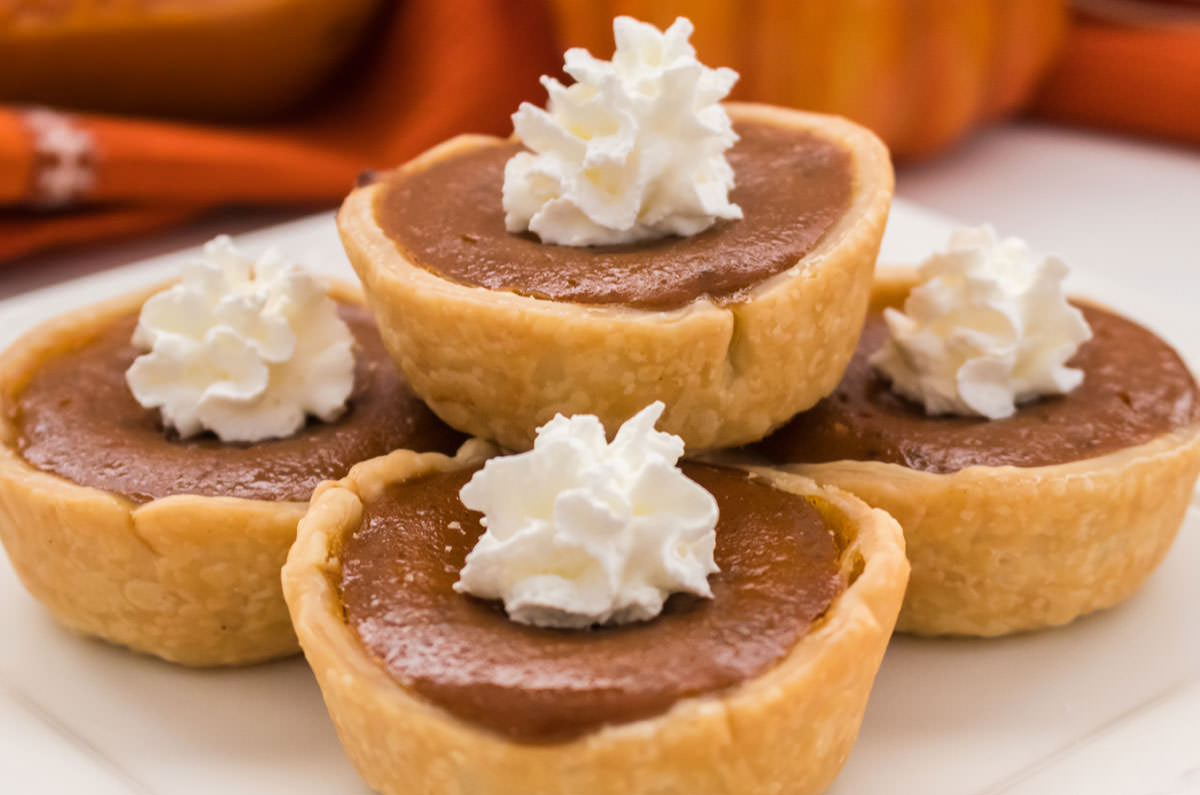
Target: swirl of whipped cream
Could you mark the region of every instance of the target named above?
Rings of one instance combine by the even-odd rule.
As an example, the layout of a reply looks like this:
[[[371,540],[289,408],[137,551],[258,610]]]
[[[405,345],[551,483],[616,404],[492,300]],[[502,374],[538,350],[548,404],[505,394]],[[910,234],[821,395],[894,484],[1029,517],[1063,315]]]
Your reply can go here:
[[[525,102],[513,116],[515,133],[532,152],[518,153],[507,162],[502,196],[508,231],[532,231],[545,243],[578,246],[628,243],[670,235],[692,236],[721,219],[741,219],[741,209],[727,198],[735,178],[724,153],[738,139],[720,102],[739,77],[731,68],[710,69],[699,62],[688,40],[694,26],[681,16],[664,32],[628,17],[618,17],[613,22],[616,50],[611,62],[596,59],[580,47],[566,51],[564,71],[577,81],[568,88],[552,77],[541,78],[549,94],[548,111]]]
[[[930,256],[920,267],[921,284],[912,290],[901,312],[891,308],[884,311],[891,338],[872,358],[872,363],[891,380],[895,391],[923,405],[929,415],[952,414],[1000,419],[1013,415],[1017,404],[1043,395],[1064,394],[1081,384],[1084,373],[1065,364],[1092,332],[1080,311],[1068,303],[1061,284],[1069,269],[1059,258],[1036,259],[1025,242],[1014,237],[999,241],[992,226],[957,229],[951,234],[947,251]]]
[[[487,599],[501,599],[510,618],[521,623],[560,628],[584,628],[595,624],[632,622],[656,617],[670,593],[685,592],[712,598],[707,576],[718,570],[713,558],[718,507],[713,496],[675,467],[685,448],[680,438],[653,428],[665,405],[656,401],[625,422],[609,445],[601,422],[593,415],[557,416],[539,429],[534,448],[527,453],[491,459],[460,491],[465,506],[483,513],[486,530],[468,556],[454,590]]]
[[[132,342],[147,353],[138,357],[126,373],[126,381],[136,400],[144,407],[160,409],[164,425],[187,437],[209,430],[225,442],[252,442],[285,437],[302,428],[309,414],[329,422],[342,414],[354,383],[355,360],[353,335],[337,313],[336,304],[307,272],[287,262],[272,248],[255,260],[236,249],[230,237],[220,236],[205,245],[202,258],[183,266],[179,283],[145,301]]]

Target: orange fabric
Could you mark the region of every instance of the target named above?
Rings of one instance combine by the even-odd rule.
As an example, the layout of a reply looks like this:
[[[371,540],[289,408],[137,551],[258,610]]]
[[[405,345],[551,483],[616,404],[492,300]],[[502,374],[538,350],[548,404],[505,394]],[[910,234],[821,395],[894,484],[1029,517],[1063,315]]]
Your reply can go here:
[[[36,211],[0,211],[0,261],[12,259],[43,249],[85,243],[106,241],[151,231],[182,222],[201,213],[204,208],[185,206],[168,205],[157,208],[148,206],[132,207],[106,207],[69,212],[47,214]]]
[[[542,100],[537,77],[557,70],[560,57],[547,10],[539,0],[402,0],[389,18],[370,58],[363,58],[300,117],[280,123],[237,128],[69,112],[71,126],[90,135],[94,173],[77,212],[35,210],[39,168],[47,157],[35,151],[33,134],[23,108],[0,108],[0,259],[10,259],[45,247],[107,238],[169,225],[221,203],[333,203],[347,193],[360,170],[394,166],[441,140],[461,132],[511,133],[510,115],[523,99]]]
[[[28,144],[28,134],[21,122],[14,114],[4,112],[0,109],[0,203],[17,202],[25,196],[32,181],[33,153]]]
[[[1108,128],[1123,132],[1145,134],[1200,145],[1200,23],[1153,27],[1131,27],[1079,17],[1068,34],[1060,59],[1048,77],[1035,104],[1035,114],[1055,121]]]

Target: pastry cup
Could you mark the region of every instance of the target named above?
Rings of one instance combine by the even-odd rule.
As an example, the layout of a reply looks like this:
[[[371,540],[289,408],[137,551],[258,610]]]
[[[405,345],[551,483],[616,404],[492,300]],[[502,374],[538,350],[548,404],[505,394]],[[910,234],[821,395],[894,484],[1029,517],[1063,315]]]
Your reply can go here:
[[[618,305],[576,304],[457,284],[419,266],[382,232],[374,217],[378,184],[358,188],[347,197],[337,218],[343,244],[362,281],[389,350],[415,390],[448,425],[518,450],[530,448],[536,428],[558,414],[596,413],[610,430],[656,399],[667,403],[661,429],[682,436],[691,451],[753,442],[835,388],[851,356],[865,316],[873,268],[890,205],[893,180],[887,149],[871,132],[841,118],[762,105],[728,104],[731,118],[811,131],[837,143],[851,153],[854,185],[849,207],[816,247],[792,267],[757,284],[744,298],[718,303],[703,297],[680,309],[657,311]],[[462,135],[437,146],[400,168],[410,172],[471,149],[496,145],[503,139]]]
[[[728,690],[681,700],[663,714],[633,722],[606,726],[561,743],[520,743],[462,720],[406,689],[369,655],[345,620],[339,591],[341,539],[360,525],[364,503],[387,486],[426,474],[477,464],[489,454],[483,442],[453,459],[437,454],[394,453],[356,466],[345,479],[318,487],[283,571],[284,591],[300,641],[347,753],[369,785],[382,793],[512,795],[534,792],[630,795],[654,792],[815,793],[827,788],[843,765],[856,738],[869,692],[894,624],[907,577],[902,534],[894,520],[845,493],[796,476],[763,469],[753,470],[777,487],[807,496],[837,534],[848,587],[788,654],[765,672]]]
[[[282,596],[278,575],[307,503],[176,494],[139,505],[120,494],[80,485],[29,464],[18,452],[12,407],[33,373],[46,361],[80,344],[115,320],[137,311],[147,298],[162,289],[160,285],[57,317],[36,327],[0,355],[0,538],[24,587],[66,627],[178,663],[203,666],[252,663],[295,653],[299,649]],[[341,302],[362,302],[358,290],[337,284],[329,292]]]
[[[1162,560],[1182,523],[1200,470],[1200,422],[1149,441],[1094,458],[1043,467],[972,466],[950,474],[925,473],[892,463],[853,461],[787,465],[781,468],[848,491],[894,516],[904,529],[912,572],[896,629],[914,634],[992,636],[1065,624],[1085,613],[1112,606],[1131,595]],[[872,307],[898,306],[916,281],[913,272],[895,268],[877,280]]]

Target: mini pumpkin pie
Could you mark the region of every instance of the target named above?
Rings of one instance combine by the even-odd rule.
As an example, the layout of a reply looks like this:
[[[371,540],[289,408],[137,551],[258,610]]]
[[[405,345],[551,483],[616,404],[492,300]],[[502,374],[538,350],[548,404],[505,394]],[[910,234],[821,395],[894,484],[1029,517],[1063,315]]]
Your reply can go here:
[[[337,218],[341,237],[382,329],[385,343],[417,392],[449,425],[515,449],[528,449],[535,428],[557,414],[595,413],[610,428],[655,399],[668,404],[663,428],[684,438],[690,450],[715,448],[755,441],[833,389],[849,359],[864,316],[873,266],[888,213],[893,181],[887,149],[872,133],[844,119],[763,105],[714,103],[736,79],[729,70],[715,70],[710,88],[678,21],[665,35],[627,19],[628,35],[623,40],[619,18],[616,67],[570,50],[566,69],[579,81],[567,89],[547,78],[554,117],[526,104],[514,117],[521,140],[470,135],[453,138],[348,195]],[[710,129],[718,143],[685,137],[697,129]],[[624,99],[611,93],[622,79],[636,85]],[[616,70],[600,90],[595,70]],[[644,36],[655,57],[633,53]],[[653,84],[663,102],[644,109]],[[683,73],[702,81],[699,88],[681,83]],[[661,209],[675,198],[684,210]],[[717,155],[729,144],[727,163]]]
[[[131,342],[143,305],[158,288],[123,296],[50,321],[30,331],[0,356],[0,537],[24,586],[66,627],[190,666],[247,663],[294,653],[297,647],[277,576],[312,491],[321,480],[344,475],[354,463],[401,447],[452,452],[464,438],[437,420],[412,393],[391,364],[357,290],[337,284],[329,290],[357,348],[351,370],[352,390],[344,413],[328,422],[313,420],[285,438],[249,443],[227,443],[209,434],[185,439],[165,428],[158,411],[140,406],[127,387],[125,372],[143,350]]]
[[[786,469],[847,490],[896,517],[904,529],[912,573],[897,629],[920,634],[994,635],[1063,624],[1083,614],[1115,604],[1133,593],[1163,558],[1181,524],[1200,468],[1200,391],[1183,361],[1166,343],[1141,326],[1093,303],[1073,302],[1092,331],[1067,364],[1081,372],[1081,384],[1063,394],[1028,400],[1006,418],[929,416],[922,405],[898,394],[890,380],[871,363],[891,336],[881,311],[902,305],[918,280],[913,272],[896,269],[878,278],[864,332],[844,379],[832,394],[757,446],[755,451]]]
[[[652,621],[567,630],[518,623],[505,616],[505,605],[457,591],[459,572],[479,552],[480,518],[458,495],[490,453],[483,445],[454,458],[403,451],[356,466],[345,479],[319,487],[283,570],[284,590],[298,634],[345,748],[369,785],[384,793],[509,793],[820,792],[833,780],[849,753],[903,593],[907,572],[900,529],[891,518],[836,489],[818,486],[806,478],[769,470],[747,471],[684,463],[682,472],[713,495],[718,506],[710,599],[676,592]],[[514,575],[536,582],[546,570],[587,581],[575,557],[554,555],[537,568],[518,565]]]

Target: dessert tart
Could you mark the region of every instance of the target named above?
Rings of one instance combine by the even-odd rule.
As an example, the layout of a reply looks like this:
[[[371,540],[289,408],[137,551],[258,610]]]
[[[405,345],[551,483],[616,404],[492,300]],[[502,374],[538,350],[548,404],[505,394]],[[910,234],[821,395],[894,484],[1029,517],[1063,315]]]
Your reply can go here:
[[[578,232],[583,212],[560,196],[543,216],[560,221],[569,246],[546,243],[546,232],[509,232],[520,209],[509,197],[509,179],[527,152],[520,140],[468,135],[449,140],[349,194],[338,215],[339,232],[395,360],[434,412],[457,428],[518,450],[529,448],[535,428],[559,412],[596,414],[610,428],[655,399],[668,404],[663,428],[684,438],[690,451],[755,441],[833,389],[849,359],[865,313],[871,275],[890,205],[894,177],[886,147],[869,131],[841,118],[763,105],[730,103],[705,109],[726,109],[738,141],[729,149],[730,203],[713,211],[712,225],[694,234],[691,216],[668,227],[682,232],[649,240],[636,228],[633,241],[616,243],[607,226],[591,239]],[[588,168],[561,178],[561,190],[586,183],[581,205],[622,196],[625,164],[611,174]],[[528,130],[522,139],[580,147],[612,138],[602,121],[585,131],[565,121],[563,128]],[[680,169],[707,161],[686,142],[659,141],[635,165],[680,149]],[[669,193],[687,179],[669,174],[626,219],[641,224],[658,194]],[[554,106],[565,108],[585,80],[570,51],[566,69],[582,81],[567,89],[548,79]],[[700,193],[727,168],[719,162],[700,178]],[[550,194],[535,164],[528,191]]]
[[[283,570],[284,590],[298,635],[346,751],[370,786],[383,793],[507,793],[818,792],[830,785],[849,753],[903,593],[908,568],[900,529],[891,518],[839,490],[773,470],[739,470],[684,463],[683,472],[713,494],[719,506],[710,601],[677,592],[656,619],[640,623],[567,630],[515,623],[496,602],[456,592],[455,577],[480,533],[479,516],[459,501],[459,490],[493,451],[473,441],[456,458],[403,451],[357,465],[345,479],[319,486]]]
[[[298,651],[277,576],[313,488],[322,480],[344,474],[355,463],[403,446],[452,452],[464,438],[437,420],[415,397],[390,362],[357,290],[339,283],[329,290],[357,344],[348,410],[333,422],[311,422],[288,438],[252,443],[225,443],[210,435],[185,440],[165,430],[157,412],[139,405],[125,385],[125,371],[140,351],[130,342],[144,302],[162,287],[126,295],[52,320],[28,332],[0,357],[0,537],[24,586],[66,627],[175,662],[193,665],[249,664]]]
[[[913,271],[894,269],[877,277],[871,309],[859,347],[838,390],[755,447],[755,452],[787,470],[842,488],[895,516],[904,529],[912,574],[897,628],[910,633],[990,636],[1063,624],[1083,614],[1118,603],[1134,592],[1163,558],[1183,520],[1200,468],[1200,389],[1177,353],[1148,330],[1096,304],[1075,301],[1093,332],[1067,363],[1083,371],[1082,385],[1064,395],[1045,397],[1026,403],[1005,419],[928,416],[919,404],[898,395],[869,359],[890,336],[880,311],[903,304],[917,280]]]

